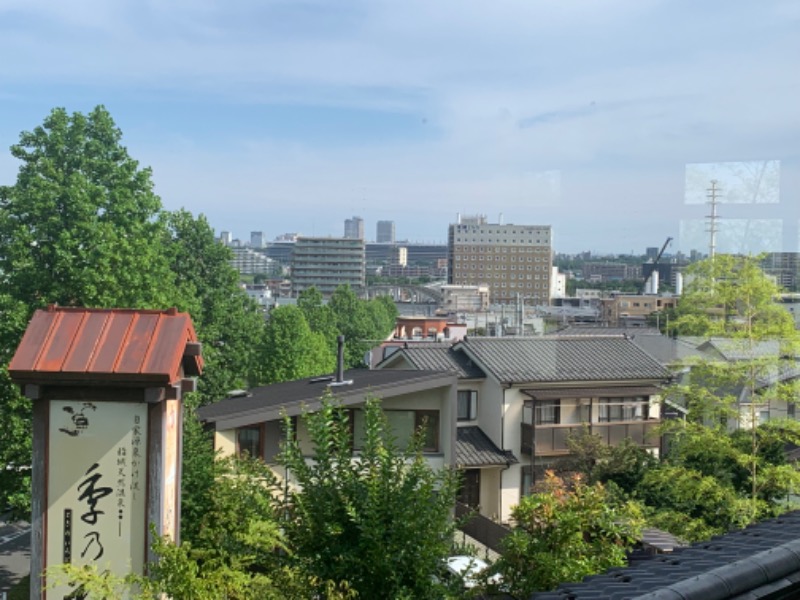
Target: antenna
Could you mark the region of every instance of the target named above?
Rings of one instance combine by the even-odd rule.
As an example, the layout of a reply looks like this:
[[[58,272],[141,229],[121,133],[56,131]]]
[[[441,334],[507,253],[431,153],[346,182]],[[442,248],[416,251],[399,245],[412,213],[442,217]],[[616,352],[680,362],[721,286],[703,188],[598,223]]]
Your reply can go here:
[[[709,199],[709,203],[711,206],[711,214],[707,216],[708,222],[708,228],[706,231],[710,232],[709,254],[710,258],[714,258],[716,250],[716,235],[718,231],[718,221],[720,217],[717,213],[717,201],[720,196],[717,186],[717,180],[711,180],[711,187],[707,191],[707,196]]]

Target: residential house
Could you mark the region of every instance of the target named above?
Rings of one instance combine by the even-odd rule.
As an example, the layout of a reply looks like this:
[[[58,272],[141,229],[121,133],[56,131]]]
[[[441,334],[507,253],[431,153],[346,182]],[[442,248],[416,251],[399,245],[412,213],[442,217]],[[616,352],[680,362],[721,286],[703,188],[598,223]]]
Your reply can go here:
[[[630,340],[620,336],[467,338],[451,346],[439,345],[417,346],[401,349],[380,364],[379,369],[448,370],[458,377],[456,450],[455,463],[465,474],[461,500],[478,508],[482,515],[506,522],[511,509],[530,488],[538,476],[559,459],[568,455],[567,438],[585,427],[602,437],[611,446],[629,438],[656,453],[661,449],[656,431],[661,415],[659,397],[661,386],[669,380],[671,372]]]
[[[441,372],[352,370],[343,372],[340,376],[316,377],[258,387],[197,409],[199,420],[215,430],[214,447],[224,455],[245,454],[262,458],[268,464],[274,466],[284,437],[283,416],[295,419],[306,411],[318,410],[322,398],[329,393],[351,412],[354,429],[354,452],[358,452],[360,409],[368,398],[378,398],[399,440],[408,439],[413,432],[421,427],[426,429],[424,453],[428,463],[437,469],[454,464],[456,388],[456,377],[450,372]],[[302,450],[310,456],[312,452],[308,433],[302,420],[297,420],[295,431]],[[283,477],[282,470],[275,468],[276,476]]]

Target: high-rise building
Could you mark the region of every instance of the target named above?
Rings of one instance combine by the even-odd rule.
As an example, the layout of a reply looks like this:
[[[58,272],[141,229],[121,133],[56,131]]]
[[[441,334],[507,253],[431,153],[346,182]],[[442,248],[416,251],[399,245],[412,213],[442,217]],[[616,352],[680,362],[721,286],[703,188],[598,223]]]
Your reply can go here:
[[[291,264],[292,282],[292,294],[296,295],[313,286],[326,297],[330,296],[338,286],[348,284],[358,292],[365,284],[365,245],[363,239],[319,237],[298,237],[294,245]]]
[[[376,231],[376,243],[395,243],[395,225],[394,221],[389,221],[383,220],[377,222]]]
[[[231,232],[227,231],[221,231],[220,234],[219,239],[222,244],[230,246],[232,242],[232,236]]]
[[[515,302],[519,296],[527,303],[537,305],[549,305],[552,268],[552,239],[550,226],[499,224],[488,223],[485,216],[459,217],[458,222],[449,226],[448,239],[448,283],[459,285],[477,285],[488,284],[493,302],[506,303]]]
[[[250,246],[254,248],[263,248],[265,245],[266,239],[263,231],[252,231],[250,235]]]
[[[344,237],[347,238],[364,240],[364,222],[362,218],[354,215],[351,219],[346,219],[344,226]]]

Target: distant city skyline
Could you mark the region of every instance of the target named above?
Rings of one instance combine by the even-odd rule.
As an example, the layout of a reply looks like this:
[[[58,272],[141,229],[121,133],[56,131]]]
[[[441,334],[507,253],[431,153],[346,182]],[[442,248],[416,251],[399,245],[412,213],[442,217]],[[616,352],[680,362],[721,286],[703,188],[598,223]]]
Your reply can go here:
[[[719,251],[800,250],[800,110],[800,3],[784,0],[700,3],[683,0],[560,0],[402,2],[243,0],[237,3],[155,3],[86,1],[76,4],[12,0],[0,8],[0,82],[0,185],[13,185],[19,165],[6,149],[41,122],[54,106],[85,112],[102,103],[112,113],[132,157],[153,170],[153,181],[166,209],[205,214],[216,231],[228,230],[243,240],[255,227],[271,238],[296,230],[308,235],[341,235],[344,217],[360,215],[371,238],[377,221],[394,220],[399,239],[443,243],[457,214],[486,214],[491,221],[552,226],[555,252],[628,253],[674,238],[671,252],[695,249],[705,234],[703,191],[713,177],[721,183]]]

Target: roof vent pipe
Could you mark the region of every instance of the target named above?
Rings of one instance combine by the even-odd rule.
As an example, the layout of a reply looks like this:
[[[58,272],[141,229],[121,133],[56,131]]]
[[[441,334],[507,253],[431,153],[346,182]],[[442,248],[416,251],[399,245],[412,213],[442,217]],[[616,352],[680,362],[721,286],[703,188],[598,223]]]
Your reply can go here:
[[[337,335],[337,365],[335,377],[335,380],[330,383],[329,386],[335,386],[352,385],[353,381],[351,380],[344,380],[344,347],[345,335]]]
[[[343,381],[344,365],[344,342],[345,338],[344,335],[337,335],[337,364],[336,377],[335,382],[340,383]]]

